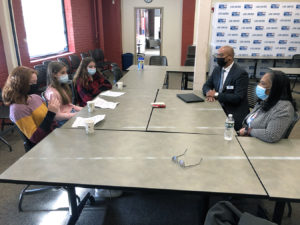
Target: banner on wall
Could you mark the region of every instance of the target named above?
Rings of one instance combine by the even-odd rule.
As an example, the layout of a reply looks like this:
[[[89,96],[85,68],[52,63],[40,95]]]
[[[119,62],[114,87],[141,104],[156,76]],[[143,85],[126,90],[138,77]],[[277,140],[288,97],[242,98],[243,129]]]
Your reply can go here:
[[[254,57],[261,56],[275,56],[279,57],[292,56],[295,54],[300,54],[300,3],[294,2],[246,2],[226,2],[224,3],[216,3],[212,23],[211,54],[215,54],[220,47],[224,45],[229,45],[233,47],[237,56],[250,56]],[[254,60],[240,60],[240,64],[244,65],[250,75],[253,74]],[[263,74],[267,67],[270,67],[270,60],[260,61],[257,73],[259,75]],[[215,65],[211,59],[211,69]],[[287,59],[287,64],[290,64]]]

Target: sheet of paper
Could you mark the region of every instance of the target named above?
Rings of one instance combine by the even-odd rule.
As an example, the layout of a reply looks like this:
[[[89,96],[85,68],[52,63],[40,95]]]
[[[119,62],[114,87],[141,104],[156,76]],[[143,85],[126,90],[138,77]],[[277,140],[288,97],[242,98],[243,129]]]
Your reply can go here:
[[[120,92],[110,91],[107,91],[103,92],[99,95],[113,97],[118,97],[126,93],[124,92]]]
[[[98,97],[94,99],[93,102],[95,103],[95,107],[103,108],[104,109],[115,109],[116,107],[119,103],[120,102],[110,102]]]
[[[105,116],[106,115],[95,115],[97,116],[89,117],[90,118],[77,117],[72,125],[73,128],[80,127],[84,127],[85,125],[85,120],[93,120],[94,122],[94,124],[96,124],[101,121],[104,120]]]

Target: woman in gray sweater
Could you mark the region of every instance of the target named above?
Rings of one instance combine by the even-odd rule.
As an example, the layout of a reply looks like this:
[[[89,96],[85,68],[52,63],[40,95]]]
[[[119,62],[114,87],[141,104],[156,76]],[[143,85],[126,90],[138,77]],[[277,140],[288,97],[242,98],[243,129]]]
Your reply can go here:
[[[266,142],[276,142],[285,136],[287,130],[291,124],[293,120],[295,111],[296,111],[296,106],[291,94],[289,78],[285,74],[280,71],[270,71],[263,76],[260,81],[256,88],[256,94],[259,99],[253,110],[247,115],[243,122],[243,128],[239,130],[238,134],[241,136],[252,136]]]

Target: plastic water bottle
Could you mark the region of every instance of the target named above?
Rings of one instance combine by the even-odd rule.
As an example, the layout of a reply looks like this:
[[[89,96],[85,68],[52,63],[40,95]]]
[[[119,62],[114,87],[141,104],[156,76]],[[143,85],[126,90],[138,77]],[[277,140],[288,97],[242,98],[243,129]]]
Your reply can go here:
[[[139,57],[138,60],[138,70],[140,70],[144,69],[144,58],[143,57]]]
[[[234,131],[234,119],[232,114],[229,114],[227,118],[226,119],[225,124],[224,139],[226,140],[230,140],[228,141],[232,140]]]

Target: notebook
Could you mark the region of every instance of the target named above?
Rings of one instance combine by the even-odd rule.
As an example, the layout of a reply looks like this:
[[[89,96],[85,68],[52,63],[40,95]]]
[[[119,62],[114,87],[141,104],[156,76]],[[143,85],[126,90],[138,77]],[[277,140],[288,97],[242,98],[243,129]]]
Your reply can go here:
[[[177,97],[181,99],[182,100],[187,103],[200,102],[204,102],[204,99],[203,99],[196,95],[192,93],[187,93],[189,94],[177,94]]]

